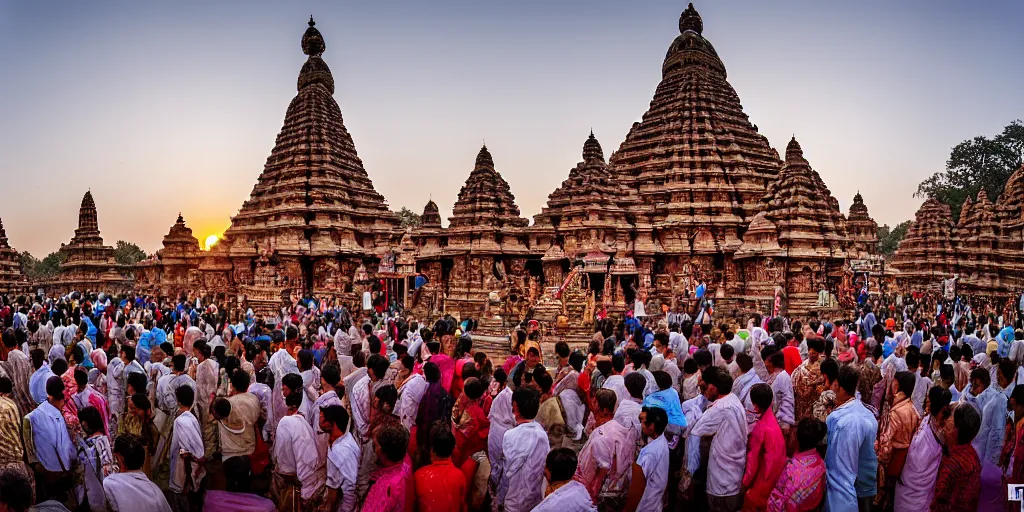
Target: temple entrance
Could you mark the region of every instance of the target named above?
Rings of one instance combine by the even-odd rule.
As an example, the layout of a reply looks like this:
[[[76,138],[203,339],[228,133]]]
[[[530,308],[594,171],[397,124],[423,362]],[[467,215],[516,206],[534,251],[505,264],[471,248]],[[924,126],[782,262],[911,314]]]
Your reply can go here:
[[[588,273],[589,288],[594,294],[595,300],[595,304],[601,304],[604,290],[605,282],[607,278],[606,274],[600,273]]]
[[[630,306],[634,303],[636,296],[635,288],[636,284],[636,277],[632,275],[622,275],[620,278],[621,287],[625,304],[630,305]]]
[[[301,256],[299,260],[303,281],[301,284],[303,294],[311,294],[313,289],[314,277],[314,264],[311,257],[307,256]]]

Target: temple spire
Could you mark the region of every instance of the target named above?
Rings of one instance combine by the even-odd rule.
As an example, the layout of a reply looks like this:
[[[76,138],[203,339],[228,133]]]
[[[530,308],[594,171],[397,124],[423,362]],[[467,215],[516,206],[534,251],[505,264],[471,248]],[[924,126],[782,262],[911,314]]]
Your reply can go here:
[[[681,14],[679,22],[679,29],[681,34],[689,30],[693,30],[698,34],[702,34],[703,28],[703,24],[701,16],[696,10],[691,2],[685,10]]]

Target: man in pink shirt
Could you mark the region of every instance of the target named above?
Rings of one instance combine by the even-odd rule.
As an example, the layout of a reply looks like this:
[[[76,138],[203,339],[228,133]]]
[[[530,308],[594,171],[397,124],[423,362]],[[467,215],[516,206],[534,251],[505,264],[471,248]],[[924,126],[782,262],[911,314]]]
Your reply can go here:
[[[761,383],[753,386],[750,391],[749,398],[759,419],[753,424],[748,441],[747,461],[742,483],[744,494],[744,509],[764,509],[767,505],[769,497],[786,463],[786,449],[782,433],[772,409],[773,391],[769,385]]]
[[[441,382],[442,386],[446,392],[450,392],[455,372],[455,360],[448,356],[440,352],[441,346],[439,342],[432,341],[425,344],[430,354],[429,361],[437,365],[441,372]]]
[[[599,504],[601,509],[620,509],[625,503],[626,477],[632,466],[635,446],[626,427],[613,420],[617,396],[611,389],[599,389],[595,396],[596,408],[594,416],[596,426],[579,454],[577,470],[574,479],[584,484],[595,504]]]

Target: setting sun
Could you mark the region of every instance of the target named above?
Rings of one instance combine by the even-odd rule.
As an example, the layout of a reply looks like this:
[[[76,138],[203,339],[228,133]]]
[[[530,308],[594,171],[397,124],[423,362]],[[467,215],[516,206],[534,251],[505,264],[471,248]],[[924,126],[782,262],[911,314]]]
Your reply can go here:
[[[219,239],[218,235],[212,234],[205,239],[205,250],[210,250],[211,247],[217,243]]]

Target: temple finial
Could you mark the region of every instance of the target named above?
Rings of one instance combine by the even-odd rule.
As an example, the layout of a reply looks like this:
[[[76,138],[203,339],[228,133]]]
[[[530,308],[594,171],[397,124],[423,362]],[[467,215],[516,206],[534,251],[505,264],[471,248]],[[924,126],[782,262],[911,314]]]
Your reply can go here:
[[[703,26],[702,18],[693,6],[693,3],[689,3],[687,8],[682,13],[679,22],[679,29],[681,34],[689,30],[693,30],[698,34],[702,34]]]
[[[313,16],[311,13],[310,18],[308,24],[308,26],[312,27],[315,26],[315,22],[313,18]]]

